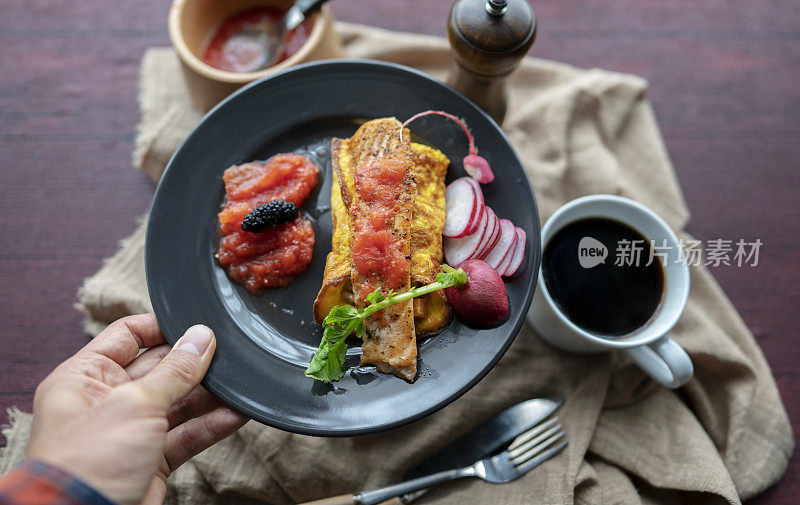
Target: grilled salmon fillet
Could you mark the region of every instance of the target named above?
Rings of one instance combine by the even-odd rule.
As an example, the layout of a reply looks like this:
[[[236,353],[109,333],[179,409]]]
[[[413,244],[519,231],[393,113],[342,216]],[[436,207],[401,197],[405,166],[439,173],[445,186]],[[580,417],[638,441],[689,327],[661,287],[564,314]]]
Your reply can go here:
[[[431,147],[411,142],[417,191],[413,209],[411,249],[411,286],[420,286],[433,282],[442,262],[442,231],[445,219],[445,177],[449,164],[448,158],[441,152]],[[350,217],[343,203],[337,175],[338,170],[334,170],[331,194],[332,221],[333,225],[332,250],[327,256],[322,285],[314,304],[314,318],[320,325],[333,306],[353,303],[350,273],[352,266],[349,239]],[[452,320],[452,312],[442,292],[438,291],[414,300],[415,333],[418,339],[439,333]],[[333,165],[337,166],[342,143],[341,139],[334,139],[332,143]]]
[[[396,201],[394,211],[389,217],[385,227],[398,244],[400,252],[410,264],[412,208],[415,186],[411,153],[408,143],[408,135],[404,135],[405,141],[401,143],[400,136],[401,123],[393,118],[382,118],[365,123],[350,139],[341,140],[342,145],[333,164],[344,205],[348,210],[349,222],[349,242],[352,257],[359,224],[370,218],[371,207],[363,190],[356,182],[356,173],[381,160],[391,160],[402,170],[401,179],[396,189]],[[362,363],[375,365],[381,372],[390,373],[410,381],[416,377],[417,367],[417,352],[412,301],[393,305],[373,315],[365,321],[366,334],[362,344]],[[365,305],[364,296],[379,288],[384,292],[394,289],[398,294],[410,289],[410,271],[406,268],[400,280],[394,280],[387,289],[388,280],[380,274],[368,276],[360,272],[354,259],[351,267],[350,278],[356,306],[361,307]]]
[[[424,285],[434,281],[442,260],[442,243],[441,232],[445,221],[444,181],[449,162],[442,152],[428,146],[409,142],[408,129],[404,133],[404,142],[400,144],[399,133],[400,123],[391,117],[368,122],[350,139],[332,139],[333,183],[331,193],[333,232],[331,252],[327,256],[322,286],[314,304],[314,318],[320,325],[334,305],[359,304],[356,294],[366,285],[368,292],[377,287],[360,279],[351,255],[354,221],[362,213],[355,181],[357,168],[377,159],[390,158],[404,162],[411,161],[411,182],[404,178],[401,195],[406,203],[410,196],[411,209],[410,242],[405,236],[401,244],[410,260],[409,282],[394,291],[404,291],[410,286]],[[405,304],[397,304],[393,312],[387,311],[367,323],[367,336],[362,347],[362,362],[373,364],[382,372],[392,373],[407,380],[413,380],[416,374],[416,339],[440,332],[452,319],[452,312],[442,292],[434,292]],[[395,238],[408,232],[408,204],[399,202],[391,225]],[[409,318],[413,323],[413,331],[409,331]]]

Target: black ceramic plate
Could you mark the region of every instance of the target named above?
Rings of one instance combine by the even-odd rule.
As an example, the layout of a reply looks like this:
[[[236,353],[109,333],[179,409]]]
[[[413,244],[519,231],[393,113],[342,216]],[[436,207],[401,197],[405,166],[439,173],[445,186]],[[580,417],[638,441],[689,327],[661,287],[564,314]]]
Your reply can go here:
[[[517,155],[497,125],[467,99],[423,73],[402,66],[366,61],[334,61],[300,66],[246,86],[211,111],[190,134],[169,164],[155,194],[146,238],[146,263],[148,287],[157,318],[169,342],[174,343],[189,326],[203,322],[215,331],[219,346],[203,385],[232,407],[261,422],[293,432],[325,436],[352,436],[390,429],[426,416],[464,394],[496,364],[518,333],[533,296],[540,259],[539,220],[533,193]],[[350,137],[364,120],[395,115],[400,121],[427,109],[444,110],[464,118],[474,134],[477,147],[496,172],[495,182],[484,186],[485,199],[499,217],[510,219],[528,234],[525,259],[517,274],[507,284],[510,305],[509,318],[499,326],[487,329],[472,328],[455,319],[443,333],[420,344],[419,376],[414,384],[366,369],[354,368],[333,386],[306,378],[303,373],[322,335],[312,318],[312,305],[321,283],[326,255],[331,249],[330,186],[330,137]],[[229,165],[264,159],[281,152],[300,152],[313,156],[322,168],[319,185],[303,208],[314,224],[316,240],[312,265],[286,288],[269,290],[256,297],[229,279],[214,259],[217,236],[216,217],[225,191],[221,175]],[[460,162],[467,152],[466,138],[456,125],[439,117],[426,117],[412,123],[416,139],[441,149],[451,160],[448,181],[465,175]],[[358,365],[359,348],[351,348],[347,365]]]

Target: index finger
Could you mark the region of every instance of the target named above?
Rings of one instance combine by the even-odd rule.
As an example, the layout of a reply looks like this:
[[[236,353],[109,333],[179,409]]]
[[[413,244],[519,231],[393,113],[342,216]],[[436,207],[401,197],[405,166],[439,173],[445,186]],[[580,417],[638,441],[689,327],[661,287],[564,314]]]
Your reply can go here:
[[[138,354],[140,349],[152,347],[166,342],[165,338],[153,313],[125,317],[114,322],[105,329],[79,352],[92,352],[107,357],[123,367],[129,364]]]

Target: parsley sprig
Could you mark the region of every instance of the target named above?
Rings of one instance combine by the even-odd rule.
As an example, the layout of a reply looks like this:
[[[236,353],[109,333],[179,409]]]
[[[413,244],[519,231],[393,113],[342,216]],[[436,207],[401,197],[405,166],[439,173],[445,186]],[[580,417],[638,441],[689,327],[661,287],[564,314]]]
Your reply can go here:
[[[435,282],[424,286],[413,288],[401,294],[390,291],[385,295],[378,289],[366,296],[366,300],[370,304],[360,310],[350,305],[335,305],[323,322],[323,335],[320,344],[305,373],[306,376],[328,383],[341,379],[344,375],[343,367],[347,351],[346,337],[353,334],[362,339],[365,333],[364,320],[376,312],[397,303],[403,302],[448,287],[465,285],[468,279],[466,272],[462,269],[455,269],[443,263],[441,272],[437,273]]]

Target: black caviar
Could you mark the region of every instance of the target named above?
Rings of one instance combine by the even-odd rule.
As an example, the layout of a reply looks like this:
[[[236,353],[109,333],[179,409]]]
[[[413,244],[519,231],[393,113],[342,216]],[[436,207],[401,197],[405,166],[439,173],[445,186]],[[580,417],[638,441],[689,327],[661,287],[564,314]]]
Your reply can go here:
[[[243,231],[254,233],[260,232],[272,226],[293,220],[299,215],[299,209],[294,203],[283,200],[274,200],[253,209],[243,220],[241,227]]]

